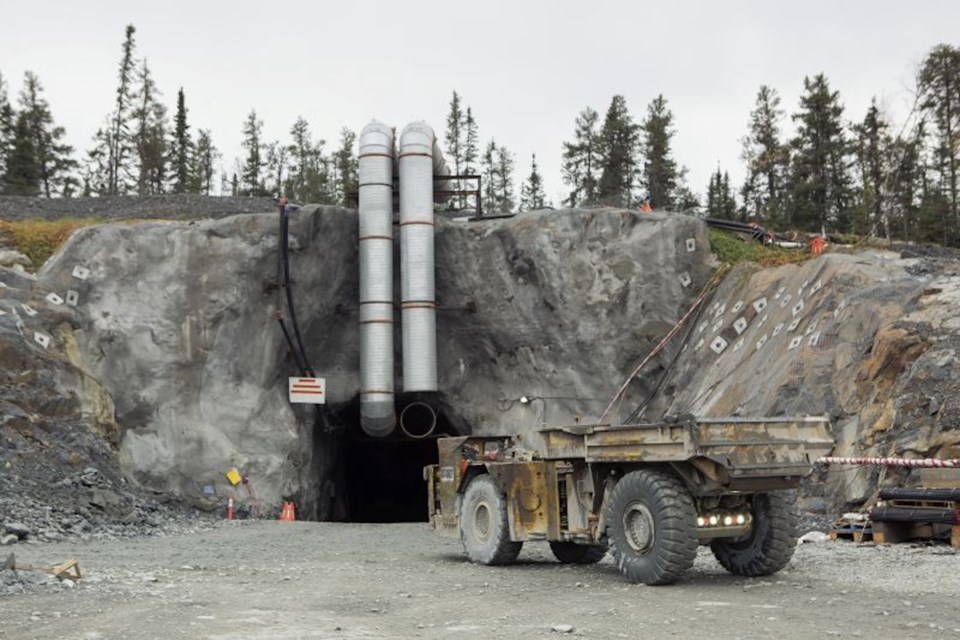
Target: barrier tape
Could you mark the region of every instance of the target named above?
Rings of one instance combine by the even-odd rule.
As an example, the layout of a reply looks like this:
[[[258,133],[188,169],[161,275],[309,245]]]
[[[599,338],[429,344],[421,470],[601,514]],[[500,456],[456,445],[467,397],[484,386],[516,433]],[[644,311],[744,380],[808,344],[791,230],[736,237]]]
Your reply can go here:
[[[960,468],[960,459],[948,459],[944,460],[932,459],[912,459],[881,457],[823,457],[818,462],[825,464],[852,465],[874,465],[900,467],[941,468]]]

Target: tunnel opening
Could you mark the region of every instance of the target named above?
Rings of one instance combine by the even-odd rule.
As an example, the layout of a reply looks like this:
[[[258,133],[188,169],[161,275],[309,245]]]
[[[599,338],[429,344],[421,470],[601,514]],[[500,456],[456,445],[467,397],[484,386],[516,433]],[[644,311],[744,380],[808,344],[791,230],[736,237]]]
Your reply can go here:
[[[364,433],[359,424],[359,401],[352,402],[338,415],[339,421],[344,426],[336,447],[338,452],[333,461],[333,487],[331,520],[345,522],[370,523],[422,522],[428,521],[426,482],[423,477],[423,467],[438,463],[437,438],[457,434],[448,417],[448,410],[439,402],[413,397],[397,397],[397,416],[403,416],[403,429],[400,424],[388,437],[374,438]]]

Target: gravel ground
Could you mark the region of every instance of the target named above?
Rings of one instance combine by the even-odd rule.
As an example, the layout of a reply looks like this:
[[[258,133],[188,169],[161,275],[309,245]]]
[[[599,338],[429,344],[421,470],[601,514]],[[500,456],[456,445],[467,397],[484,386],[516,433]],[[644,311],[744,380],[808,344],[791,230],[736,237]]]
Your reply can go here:
[[[261,213],[274,211],[276,206],[272,198],[250,197],[210,196],[191,194],[169,195],[59,198],[50,199],[14,196],[0,196],[0,220],[19,220],[35,218],[54,220],[63,218],[146,219],[190,219],[217,218],[242,213]]]
[[[436,537],[422,524],[371,525],[261,522],[221,523],[211,531],[125,540],[16,546],[17,562],[41,564],[78,558],[85,577],[74,587],[44,583],[19,594],[0,598],[0,638],[525,638],[574,636],[588,638],[685,637],[724,638],[799,638],[824,637],[919,638],[960,637],[956,595],[960,590],[960,555],[948,547],[903,545],[880,547],[842,542],[802,545],[787,570],[766,579],[745,579],[727,575],[704,548],[692,573],[680,583],[663,588],[625,584],[609,557],[596,567],[557,565],[545,545],[527,544],[516,566],[495,568],[473,565],[464,560],[458,541]]]

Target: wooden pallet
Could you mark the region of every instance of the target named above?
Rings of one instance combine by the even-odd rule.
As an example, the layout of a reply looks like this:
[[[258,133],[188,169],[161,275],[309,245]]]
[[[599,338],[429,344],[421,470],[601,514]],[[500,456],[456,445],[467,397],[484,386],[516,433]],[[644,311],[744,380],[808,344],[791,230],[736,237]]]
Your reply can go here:
[[[873,532],[870,524],[858,523],[841,523],[837,522],[835,526],[828,534],[831,540],[850,540],[857,543],[868,542],[873,541]]]
[[[939,537],[948,532],[950,533],[950,543],[953,548],[960,548],[960,525],[951,526],[947,525],[902,522],[874,522],[872,525],[874,542],[878,544],[892,544],[915,540],[921,540]]]

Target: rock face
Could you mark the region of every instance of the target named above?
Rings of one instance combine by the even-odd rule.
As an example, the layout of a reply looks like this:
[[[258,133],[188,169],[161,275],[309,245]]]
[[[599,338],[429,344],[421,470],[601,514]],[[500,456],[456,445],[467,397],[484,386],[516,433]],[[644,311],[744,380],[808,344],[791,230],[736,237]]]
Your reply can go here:
[[[316,413],[286,402],[286,377],[297,373],[275,320],[278,241],[275,213],[184,224],[111,225],[82,229],[41,269],[30,295],[42,312],[23,320],[27,330],[48,330],[53,317],[59,328],[49,348],[69,354],[75,366],[108,389],[120,430],[119,447],[123,468],[139,482],[151,488],[201,500],[211,487],[222,496],[225,471],[235,466],[251,478],[262,501],[272,504],[294,495],[302,512],[311,513],[336,453],[335,441],[347,427],[358,390],[358,280],[356,216],[351,211],[325,207],[300,210],[291,220],[291,263],[298,314],[313,367],[328,380],[328,408]],[[440,393],[441,427],[448,432],[507,433],[598,414],[639,353],[659,339],[709,276],[712,261],[704,226],[692,218],[612,210],[543,212],[481,223],[449,221],[439,224],[436,238]],[[46,292],[77,296],[76,308],[46,303]],[[398,409],[411,399],[400,392]],[[398,389],[403,387],[397,353]]]
[[[960,269],[954,259],[904,258],[893,252],[873,251],[849,255],[831,254],[800,264],[767,269],[743,265],[728,276],[696,324],[665,387],[667,392],[646,415],[691,413],[699,415],[829,415],[833,420],[838,456],[959,457],[960,453],[960,421],[957,417],[960,370],[956,362],[960,323],[952,312],[960,293]],[[877,469],[846,469],[830,474],[827,486],[810,486],[810,493],[825,493],[839,502],[857,503],[866,499],[879,480]],[[828,480],[822,475],[812,482]]]
[[[4,364],[0,433],[38,434],[46,412],[77,423],[78,432],[100,434],[103,452],[78,457],[66,482],[80,490],[87,513],[111,512],[133,524],[150,517],[148,508],[83,471],[89,458],[109,458],[115,446],[122,471],[139,485],[209,506],[220,505],[230,488],[223,474],[235,466],[268,507],[294,498],[301,517],[332,517],[347,475],[396,461],[365,449],[363,464],[343,462],[357,432],[358,354],[357,220],[355,212],[331,207],[308,207],[291,216],[291,272],[298,318],[313,368],[327,379],[328,404],[320,410],[287,402],[287,377],[298,373],[278,325],[278,222],[275,212],[196,222],[110,225],[80,229],[35,277],[0,268],[0,356]],[[436,240],[439,362],[438,428],[448,433],[530,433],[542,425],[596,420],[634,365],[670,330],[707,282],[716,265],[702,221],[682,216],[601,209],[534,212],[486,222],[438,220]],[[747,415],[828,414],[834,419],[839,453],[957,455],[958,322],[952,313],[960,293],[960,273],[952,261],[870,252],[853,255],[832,254],[798,265],[769,269],[742,265],[730,274],[696,320],[683,348],[683,333],[633,381],[614,415],[623,420],[659,385],[660,391],[642,415],[652,421],[666,414]],[[879,480],[866,472],[814,478],[811,493],[855,502]],[[398,410],[421,397],[403,393],[402,353],[397,353]],[[105,460],[94,463],[105,474],[120,473]]]

